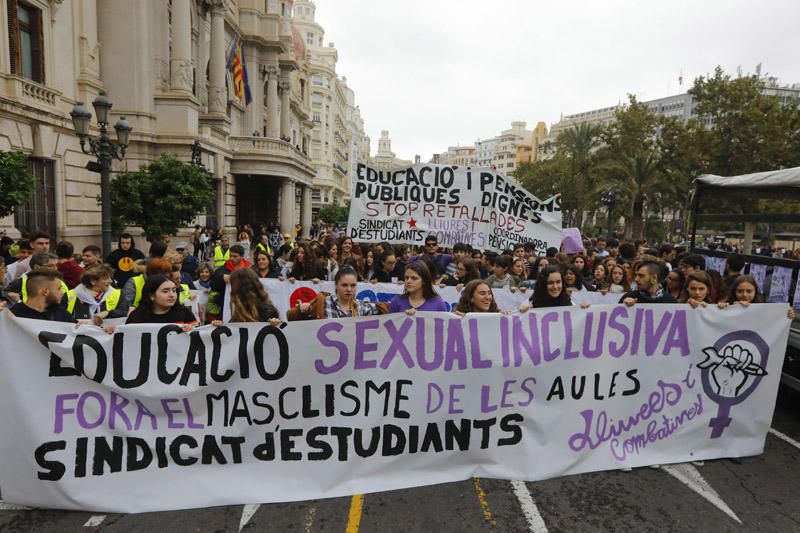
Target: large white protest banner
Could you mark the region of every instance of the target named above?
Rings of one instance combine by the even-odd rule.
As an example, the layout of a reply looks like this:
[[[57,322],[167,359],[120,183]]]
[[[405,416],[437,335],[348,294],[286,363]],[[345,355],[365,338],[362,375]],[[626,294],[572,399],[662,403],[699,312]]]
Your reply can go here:
[[[260,279],[272,302],[278,310],[282,318],[286,318],[286,311],[299,303],[312,301],[321,291],[332,295],[335,290],[334,282],[325,281],[318,283],[299,281],[292,283],[275,279]],[[384,283],[365,283],[361,282],[357,285],[356,299],[360,301],[381,302],[389,302],[393,298],[403,293],[404,288],[402,284]],[[533,293],[532,289],[512,291],[508,288],[492,290],[499,309],[515,310],[528,301]],[[459,301],[460,293],[456,287],[449,286],[443,287],[436,286],[435,290],[443,299],[447,305],[448,309],[454,309]],[[223,320],[230,321],[230,309],[227,305],[223,315]],[[226,294],[226,302],[231,300]]]
[[[476,248],[501,252],[519,242],[533,244],[537,255],[544,255],[547,247],[560,247],[562,236],[561,195],[540,200],[507,177],[488,168],[457,167],[429,164],[418,164],[405,168],[390,170],[380,170],[358,163],[356,175],[352,179],[351,199],[347,235],[357,242],[387,242],[393,244],[402,243],[422,245],[428,234],[437,235],[439,246],[450,247],[460,241]]]
[[[789,328],[785,304],[759,304],[748,307],[692,309],[684,305],[561,307],[510,316],[427,313],[291,323],[282,328],[259,324],[234,324],[184,333],[178,325],[121,325],[112,336],[95,327],[18,319],[0,313],[0,336],[13,349],[0,352],[0,426],[0,488],[6,502],[31,506],[116,512],[138,512],[260,502],[305,500],[455,481],[471,477],[534,480],[584,472],[761,453],[771,421]]]

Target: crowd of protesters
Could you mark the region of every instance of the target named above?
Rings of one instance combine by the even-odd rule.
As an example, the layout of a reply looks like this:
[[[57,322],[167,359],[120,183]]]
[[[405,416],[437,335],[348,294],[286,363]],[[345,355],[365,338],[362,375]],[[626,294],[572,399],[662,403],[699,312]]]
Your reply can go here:
[[[585,240],[581,252],[566,254],[553,247],[538,256],[531,244],[520,244],[502,253],[476,250],[462,242],[443,250],[435,235],[429,235],[422,246],[356,243],[333,226],[313,226],[306,239],[299,225],[287,232],[274,225],[254,228],[247,224],[232,235],[197,226],[189,242],[171,243],[169,236],[150,242],[147,254],[139,250],[132,234],[120,235],[116,249],[104,259],[98,246],[89,245],[78,252],[68,240],[55,243],[45,233],[34,233],[16,242],[2,235],[0,274],[2,304],[18,317],[99,324],[108,318],[126,318],[128,323],[178,323],[190,328],[200,323],[186,305],[199,293],[204,293],[203,323],[220,325],[227,305],[231,310],[230,318],[236,322],[280,322],[280,316],[259,279],[268,278],[290,281],[334,281],[334,293],[320,292],[313,301],[298,305],[287,313],[287,320],[331,319],[382,314],[449,310],[435,288],[453,285],[462,295],[453,312],[461,315],[473,312],[525,312],[531,308],[571,305],[574,291],[619,294],[618,302],[630,306],[640,303],[682,303],[692,307],[744,305],[765,301],[754,278],[742,274],[745,264],[742,254],[728,252],[724,274],[706,268],[706,257],[688,252],[679,246],[598,238]],[[355,297],[358,282],[402,284],[405,290],[388,304],[357,301]],[[529,293],[528,303],[515,310],[499,310],[492,290],[505,289]]]

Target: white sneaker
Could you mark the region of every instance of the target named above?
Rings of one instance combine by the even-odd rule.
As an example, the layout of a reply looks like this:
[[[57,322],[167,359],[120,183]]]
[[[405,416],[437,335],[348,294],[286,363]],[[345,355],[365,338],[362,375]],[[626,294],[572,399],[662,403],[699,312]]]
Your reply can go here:
[[[652,464],[654,465],[649,465],[650,468],[655,469],[660,469],[661,467],[661,465],[659,464]]]
[[[704,462],[703,460],[699,460],[697,461],[692,461],[691,463],[695,466],[704,466]]]
[[[632,468],[630,467],[627,467],[619,469],[622,473],[623,472],[627,473],[632,472]]]

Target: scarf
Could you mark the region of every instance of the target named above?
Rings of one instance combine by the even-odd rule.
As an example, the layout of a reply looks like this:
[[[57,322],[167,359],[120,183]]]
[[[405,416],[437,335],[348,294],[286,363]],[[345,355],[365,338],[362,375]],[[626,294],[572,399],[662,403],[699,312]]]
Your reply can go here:
[[[88,288],[85,285],[81,284],[74,289],[75,297],[82,302],[88,305],[89,311],[89,315],[92,316],[100,312],[101,305],[112,293],[114,289],[112,287],[108,287],[105,292],[101,296],[99,300],[96,297],[94,291]]]

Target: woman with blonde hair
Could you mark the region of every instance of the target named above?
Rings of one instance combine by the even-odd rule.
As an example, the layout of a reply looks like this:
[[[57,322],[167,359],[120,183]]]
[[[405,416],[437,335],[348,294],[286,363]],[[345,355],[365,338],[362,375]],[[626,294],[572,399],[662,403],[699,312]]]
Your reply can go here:
[[[248,322],[271,322],[275,320],[280,322],[278,309],[272,304],[257,275],[252,269],[245,268],[233,271],[230,275],[230,290],[231,322],[235,323]],[[218,320],[211,323],[217,325]]]

